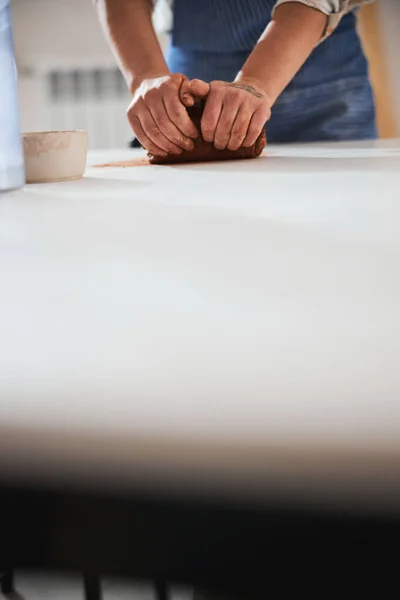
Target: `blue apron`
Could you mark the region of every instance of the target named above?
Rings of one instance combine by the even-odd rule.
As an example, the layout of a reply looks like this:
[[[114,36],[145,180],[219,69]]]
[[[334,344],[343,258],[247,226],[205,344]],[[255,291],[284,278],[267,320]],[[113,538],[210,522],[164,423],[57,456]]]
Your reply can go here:
[[[368,67],[356,29],[356,16],[350,12],[330,37],[319,45],[274,105],[271,118],[266,127],[269,142],[293,142],[373,139],[377,137],[374,101],[368,74]],[[191,78],[199,78],[206,81],[217,80],[232,81],[246,60],[268,23],[276,0],[199,0],[175,0],[173,29],[167,56],[168,67],[174,72],[180,72]]]

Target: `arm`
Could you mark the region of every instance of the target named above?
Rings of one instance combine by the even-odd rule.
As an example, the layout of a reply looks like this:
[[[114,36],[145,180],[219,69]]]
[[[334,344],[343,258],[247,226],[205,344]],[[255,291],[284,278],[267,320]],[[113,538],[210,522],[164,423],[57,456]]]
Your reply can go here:
[[[253,82],[264,90],[271,108],[277,98],[307,59],[323,35],[327,24],[327,16],[320,11],[298,2],[287,2],[277,7],[272,19],[235,81],[241,83],[249,83]]]
[[[341,18],[348,12],[361,6],[362,5],[374,2],[374,0],[276,0],[275,9],[283,4],[290,2],[297,2],[318,10],[325,14],[327,17],[327,25],[324,34],[324,38],[331,34],[340,22]]]
[[[150,0],[95,0],[95,5],[104,31],[129,87],[130,91],[134,93],[143,79],[154,77],[162,77],[169,74],[169,70],[163,56],[162,51],[152,24],[152,6]]]
[[[206,105],[201,125],[204,138],[213,142],[220,149],[227,148],[234,150],[242,145],[249,146],[255,142],[270,114],[270,110],[278,97],[308,58],[314,48],[330,31],[333,23],[337,24],[345,12],[363,0],[278,0],[271,21],[233,83],[221,82],[212,82],[210,86],[196,79],[191,85],[193,93],[204,96],[208,94]],[[221,107],[229,104],[232,108],[229,113]],[[343,9],[340,13],[334,12],[337,8]]]
[[[331,33],[339,23],[343,15],[350,10],[372,0],[278,0],[270,23],[237,77],[237,81],[253,79],[263,88],[272,106],[280,94],[305,62],[314,48],[323,38]]]
[[[164,156],[168,153],[178,154],[184,149],[191,149],[194,145],[191,138],[197,137],[198,132],[186,112],[185,105],[193,104],[193,98],[190,93],[188,80],[181,74],[170,74],[152,24],[152,4],[150,0],[95,0],[95,4],[101,23],[134,98],[128,109],[128,119],[137,137],[143,146],[154,154]]]

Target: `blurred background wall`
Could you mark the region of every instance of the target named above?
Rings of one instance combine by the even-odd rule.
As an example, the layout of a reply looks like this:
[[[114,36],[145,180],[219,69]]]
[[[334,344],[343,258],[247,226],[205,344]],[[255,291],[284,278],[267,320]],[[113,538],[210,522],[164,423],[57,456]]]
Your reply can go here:
[[[377,115],[378,127],[381,137],[400,137],[400,66],[399,62],[400,52],[400,0],[377,0],[373,3],[367,5],[360,11],[359,20],[359,29],[370,64],[370,73],[375,93],[377,108]]]
[[[71,128],[83,128],[88,130],[91,148],[110,148],[126,146],[132,134],[127,123],[125,114],[130,97],[100,28],[91,0],[11,0],[16,52],[19,74],[20,98],[22,127],[24,131]],[[383,137],[400,136],[400,0],[380,0],[362,10],[359,27],[364,39],[364,44],[371,61],[371,71],[377,99],[380,132]],[[163,48],[167,42],[166,36],[161,34],[160,38]],[[155,19],[161,16],[163,8],[161,4]]]

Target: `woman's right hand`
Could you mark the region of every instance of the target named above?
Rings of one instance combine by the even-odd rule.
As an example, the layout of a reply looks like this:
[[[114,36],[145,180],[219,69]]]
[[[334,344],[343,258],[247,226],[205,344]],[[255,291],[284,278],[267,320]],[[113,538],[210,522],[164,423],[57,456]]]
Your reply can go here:
[[[186,108],[194,104],[194,98],[190,91],[188,78],[181,74],[171,74],[160,77],[142,80],[140,84],[134,92],[133,99],[127,111],[128,120],[136,136],[144,148],[152,154],[162,156],[169,154],[179,154],[184,150],[192,150],[194,146],[193,139],[198,138],[200,134],[187,113]]]

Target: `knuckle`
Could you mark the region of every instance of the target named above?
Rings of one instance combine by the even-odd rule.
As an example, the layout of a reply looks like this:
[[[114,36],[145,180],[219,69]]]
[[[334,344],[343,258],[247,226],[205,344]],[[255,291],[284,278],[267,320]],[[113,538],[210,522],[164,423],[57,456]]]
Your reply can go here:
[[[243,98],[244,104],[253,112],[255,109],[254,107],[258,108],[260,100],[256,98],[251,94],[243,90],[238,90],[240,91]]]
[[[242,96],[243,94],[243,90],[231,86],[226,88],[226,94],[227,100],[231,100],[235,99],[239,96]]]
[[[230,137],[230,132],[226,133],[224,133],[220,132],[215,135],[215,140],[217,143],[224,144],[228,142]]]
[[[265,122],[269,120],[271,116],[271,111],[269,107],[266,107],[263,112],[262,114],[263,118],[264,123]]]
[[[159,149],[158,147],[151,144],[148,144],[147,148],[149,152],[155,156],[164,155],[165,155],[165,152]]]
[[[203,125],[202,128],[203,133],[208,134],[210,134],[214,132],[214,128],[211,126],[207,125]]]
[[[131,127],[135,134],[136,134],[141,131],[140,123],[138,118],[136,117],[130,117],[128,114],[128,121]]]
[[[167,146],[167,151],[172,154],[179,155],[177,154],[181,154],[182,150],[178,147],[174,145],[171,145]]]
[[[179,145],[183,145],[187,146],[187,145],[191,144],[191,140],[183,134],[179,132],[176,132],[175,136],[174,134],[174,142],[178,143]]]
[[[232,122],[226,121],[224,122],[220,122],[218,125],[216,132],[216,137],[219,139],[224,139],[229,138],[230,134],[231,134]]]
[[[253,116],[254,112],[250,110],[242,109],[240,113],[240,121],[243,123],[249,124]]]
[[[222,132],[220,133],[224,133],[231,130],[233,124],[233,120],[232,115],[224,115],[220,120],[218,124],[218,129]]]
[[[261,132],[261,130],[262,128],[254,126],[250,126],[248,131],[248,135],[252,137],[257,137]]]
[[[143,134],[141,130],[132,126],[132,130],[133,132],[139,140],[139,141],[143,141],[139,138],[143,137]]]
[[[169,113],[172,120],[176,122],[177,121],[180,119],[181,115],[179,108],[179,107],[174,106],[170,108],[170,113]]]
[[[170,130],[170,126],[169,128],[170,123],[166,116],[162,115],[157,118],[157,123],[160,129],[164,131]]]
[[[231,138],[242,138],[246,133],[246,128],[244,127],[234,127],[232,130]]]
[[[252,146],[255,142],[256,141],[252,139],[251,136],[246,136],[242,144],[244,147],[248,147]]]
[[[222,99],[214,102],[210,102],[209,106],[208,107],[206,106],[207,111],[206,116],[206,120],[213,122],[218,120],[222,110]]]
[[[147,135],[153,139],[155,138],[159,138],[160,136],[160,131],[154,126],[149,126],[146,131]]]
[[[139,101],[135,101],[130,104],[127,109],[126,114],[131,117],[134,118],[140,109],[140,103]]]
[[[176,146],[182,146],[183,144],[183,143],[179,136],[175,133],[169,133],[168,136],[169,141],[172,146],[178,145]]]
[[[210,92],[212,95],[210,98],[214,101],[219,102],[219,103],[223,100],[225,101],[227,98],[226,88],[222,87],[218,87]]]
[[[249,125],[249,119],[242,121],[234,125],[232,129],[232,135],[237,136],[241,136],[245,135],[249,130],[250,132]]]
[[[202,129],[203,129],[207,131],[212,131],[215,129],[216,125],[216,119],[212,118],[212,115],[209,114],[204,116],[201,122]]]
[[[222,131],[224,132],[220,132],[216,135],[216,139],[219,141],[225,142],[229,140],[230,136],[230,131]]]
[[[144,99],[147,102],[151,102],[158,98],[159,94],[159,89],[154,87],[145,92]]]
[[[217,111],[208,111],[206,115],[203,115],[203,117],[201,121],[201,125],[203,129],[204,128],[208,130],[212,130],[216,127],[218,120],[218,115]]]
[[[186,79],[186,77],[180,73],[174,73],[166,80],[169,82],[173,84],[173,85],[177,85],[179,82],[180,84],[183,79]]]
[[[166,90],[175,90],[177,87],[177,81],[176,79],[171,77],[162,83],[161,88],[165,89]]]
[[[168,107],[168,111],[175,116],[179,116],[184,113],[186,114],[186,111],[182,104],[180,99],[177,93],[172,95],[170,94],[166,101],[166,106]]]

